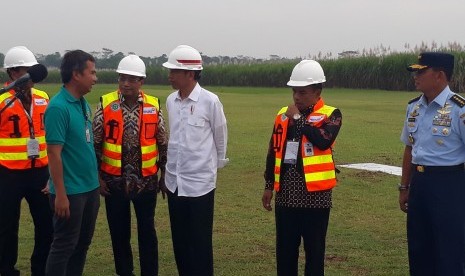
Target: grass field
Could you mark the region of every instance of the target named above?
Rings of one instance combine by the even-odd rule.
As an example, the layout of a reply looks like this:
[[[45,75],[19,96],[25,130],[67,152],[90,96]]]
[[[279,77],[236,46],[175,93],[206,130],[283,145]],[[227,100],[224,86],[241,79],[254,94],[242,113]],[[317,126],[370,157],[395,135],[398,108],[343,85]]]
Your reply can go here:
[[[275,275],[274,214],[261,208],[261,197],[264,186],[263,175],[267,147],[275,115],[279,108],[292,102],[290,89],[207,87],[218,94],[224,106],[229,132],[228,155],[231,161],[228,166],[219,172],[215,206],[214,241],[215,275]],[[333,192],[334,201],[328,229],[326,275],[408,275],[405,223],[405,215],[398,209],[396,184],[400,181],[396,176],[341,168],[338,185]],[[372,162],[400,166],[403,147],[399,139],[407,101],[419,93],[337,89],[327,89],[322,92],[326,102],[341,109],[343,116],[343,125],[335,147],[335,158],[337,163]],[[103,200],[96,230],[86,264],[85,275],[114,275],[112,253]],[[177,275],[171,242],[167,204],[159,195],[156,213],[156,226],[159,239],[159,249],[160,275]],[[26,276],[29,272],[29,260],[33,239],[33,225],[26,205],[24,201],[20,229],[20,255],[18,266]],[[117,86],[107,85],[98,85],[85,97],[95,106],[101,93],[113,91]],[[165,100],[172,88],[157,86],[144,86],[147,93],[160,97],[164,109]],[[135,222],[133,217],[133,240],[136,269],[138,274],[137,248]],[[52,92],[59,90],[59,85],[37,85],[40,89]],[[304,260],[301,253],[301,265]]]

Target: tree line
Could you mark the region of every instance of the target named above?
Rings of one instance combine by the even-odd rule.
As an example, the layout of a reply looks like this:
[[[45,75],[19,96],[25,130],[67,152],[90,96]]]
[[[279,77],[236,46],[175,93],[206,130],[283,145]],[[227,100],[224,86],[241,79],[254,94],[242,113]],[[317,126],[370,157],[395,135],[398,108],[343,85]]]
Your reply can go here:
[[[351,51],[340,54],[338,58],[327,58],[329,56],[292,58],[282,58],[273,54],[269,59],[258,59],[242,56],[232,57],[222,56],[210,57],[202,54],[204,69],[202,73],[201,82],[204,86],[239,86],[262,87],[283,87],[287,82],[295,64],[303,58],[310,58],[318,60],[324,69],[327,80],[325,87],[364,89],[373,89],[411,91],[415,89],[411,76],[405,69],[410,64],[415,63],[419,52],[431,50],[438,50],[450,52],[455,55],[455,68],[451,88],[458,92],[465,92],[465,50],[461,47],[448,47],[436,49],[432,49],[427,46],[400,53],[387,51],[383,48],[377,52],[373,51],[359,53]],[[96,59],[96,65],[98,72],[99,83],[115,83],[117,78],[116,68],[120,60],[126,55],[121,52],[116,53],[104,47],[101,52],[90,52]],[[167,60],[168,56],[164,54],[158,57],[141,57],[147,66],[147,75],[146,84],[168,85],[167,75],[169,71],[161,66]],[[49,74],[44,83],[60,83],[61,79],[58,70],[62,57],[59,52],[47,55],[37,55],[38,61],[49,68]],[[8,77],[3,70],[0,74],[0,81],[7,81]],[[3,64],[4,55],[0,53],[0,60]]]

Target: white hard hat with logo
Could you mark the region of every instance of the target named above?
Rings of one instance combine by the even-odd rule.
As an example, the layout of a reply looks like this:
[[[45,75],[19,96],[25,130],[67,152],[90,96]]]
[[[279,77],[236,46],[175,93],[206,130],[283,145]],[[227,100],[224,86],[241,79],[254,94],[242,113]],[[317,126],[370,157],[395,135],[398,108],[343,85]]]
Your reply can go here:
[[[187,45],[179,45],[169,54],[168,61],[162,64],[163,66],[169,69],[193,70],[203,70],[202,63],[202,59],[200,53],[195,49]]]
[[[294,68],[291,75],[290,79],[287,84],[288,86],[293,87],[300,87],[327,82],[325,77],[324,72],[321,66],[317,61],[311,60],[303,60],[297,64]]]
[[[135,55],[128,55],[121,60],[116,71],[117,73],[124,74],[141,77],[146,77],[146,68],[145,64],[141,58],[139,56]]]
[[[5,69],[17,67],[30,67],[34,65],[39,64],[38,63],[34,55],[29,49],[24,46],[18,46],[11,48],[6,54],[4,58],[4,67]]]

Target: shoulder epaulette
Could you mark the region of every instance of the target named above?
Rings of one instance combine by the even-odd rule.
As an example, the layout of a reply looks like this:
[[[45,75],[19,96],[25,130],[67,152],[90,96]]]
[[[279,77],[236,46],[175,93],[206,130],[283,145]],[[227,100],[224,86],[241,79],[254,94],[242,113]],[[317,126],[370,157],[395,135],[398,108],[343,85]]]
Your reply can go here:
[[[449,99],[452,101],[461,107],[461,108],[465,106],[465,98],[464,98],[461,96],[457,94],[456,94]]]
[[[421,95],[417,97],[413,99],[412,99],[407,103],[410,104],[417,101],[421,98]]]

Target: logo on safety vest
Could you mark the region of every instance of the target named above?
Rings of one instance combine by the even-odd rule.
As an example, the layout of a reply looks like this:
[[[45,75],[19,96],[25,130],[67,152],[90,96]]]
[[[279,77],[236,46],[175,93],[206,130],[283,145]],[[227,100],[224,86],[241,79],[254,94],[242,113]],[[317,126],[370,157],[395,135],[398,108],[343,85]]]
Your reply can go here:
[[[284,114],[282,114],[281,121],[285,121],[287,118],[288,117]]]
[[[47,101],[44,99],[34,99],[36,105],[39,106],[47,105]]]
[[[144,107],[143,110],[143,114],[156,114],[156,108],[154,107]]]
[[[324,119],[325,116],[324,115],[321,115],[317,116],[311,116],[308,118],[308,122],[312,122],[313,123],[318,122]]]
[[[120,107],[121,106],[117,103],[113,103],[111,106],[111,110],[114,111],[118,111]]]

